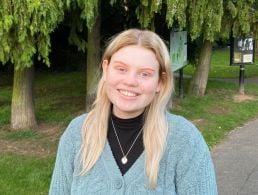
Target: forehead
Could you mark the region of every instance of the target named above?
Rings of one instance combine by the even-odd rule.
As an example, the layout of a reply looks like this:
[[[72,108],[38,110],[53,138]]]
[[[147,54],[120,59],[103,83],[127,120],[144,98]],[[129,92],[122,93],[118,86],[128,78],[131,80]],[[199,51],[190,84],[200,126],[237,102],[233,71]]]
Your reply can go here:
[[[141,46],[135,45],[129,45],[131,46],[127,46],[120,49],[113,54],[111,58],[111,63],[117,62],[121,62],[127,64],[125,65],[144,66],[159,67],[159,63],[155,54],[152,50],[145,48]]]

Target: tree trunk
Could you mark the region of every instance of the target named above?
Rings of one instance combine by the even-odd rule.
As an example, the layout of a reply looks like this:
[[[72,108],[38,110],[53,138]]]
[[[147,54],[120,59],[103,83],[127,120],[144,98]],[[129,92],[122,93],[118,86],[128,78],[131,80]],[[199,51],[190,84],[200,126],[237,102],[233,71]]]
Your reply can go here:
[[[205,40],[202,44],[197,67],[195,71],[189,87],[189,93],[196,96],[204,96],[208,80],[209,71],[211,58],[212,50],[212,42]]]
[[[11,117],[11,128],[15,130],[21,129],[32,128],[36,127],[37,125],[35,114],[34,103],[34,69],[35,68],[31,67],[29,68],[25,68],[22,70],[14,70],[13,92],[12,96]]]
[[[100,11],[99,14],[96,19],[95,23],[91,30],[88,31],[87,55],[86,78],[86,111],[89,111],[92,104],[95,98],[99,72],[100,54],[100,28],[101,22]]]

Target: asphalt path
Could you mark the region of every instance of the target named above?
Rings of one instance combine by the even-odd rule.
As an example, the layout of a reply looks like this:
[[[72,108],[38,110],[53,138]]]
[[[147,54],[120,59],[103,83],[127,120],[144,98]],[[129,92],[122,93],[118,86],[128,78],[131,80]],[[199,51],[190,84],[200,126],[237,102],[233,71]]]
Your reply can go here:
[[[212,150],[212,156],[215,168],[217,180],[218,188],[219,195],[258,195],[258,119],[251,121],[242,127],[239,127],[232,131],[230,133],[222,142],[215,146]]]
[[[222,142],[215,146],[212,150],[212,155],[216,173],[218,188],[219,195],[258,195],[258,118],[254,120],[249,122],[243,126],[231,131],[231,132]],[[254,77],[250,78],[245,78],[243,83],[254,84],[258,84],[258,77]],[[224,79],[222,80],[235,83],[239,84],[239,79],[238,78],[234,79]]]

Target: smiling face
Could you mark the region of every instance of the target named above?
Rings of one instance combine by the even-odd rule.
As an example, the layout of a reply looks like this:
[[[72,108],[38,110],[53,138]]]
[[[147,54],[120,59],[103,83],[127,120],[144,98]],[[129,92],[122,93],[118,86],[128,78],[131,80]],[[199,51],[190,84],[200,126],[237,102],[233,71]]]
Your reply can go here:
[[[106,92],[109,99],[113,105],[113,112],[117,117],[124,118],[130,118],[135,117],[142,113],[146,107],[151,103],[155,96],[155,94],[159,92],[161,83],[159,81],[159,63],[154,53],[150,50],[140,46],[134,45],[130,45],[120,49],[112,55],[110,61],[104,60],[102,65],[103,71],[103,77],[105,82]]]

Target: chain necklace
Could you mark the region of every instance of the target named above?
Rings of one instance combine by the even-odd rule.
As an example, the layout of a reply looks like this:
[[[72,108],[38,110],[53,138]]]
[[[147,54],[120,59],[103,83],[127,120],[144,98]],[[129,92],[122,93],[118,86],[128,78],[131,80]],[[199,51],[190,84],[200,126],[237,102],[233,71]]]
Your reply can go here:
[[[122,164],[126,164],[128,162],[128,158],[127,157],[132,148],[140,135],[143,130],[143,128],[141,128],[141,129],[134,140],[132,144],[127,152],[128,153],[124,153],[124,152],[121,145],[117,132],[116,127],[115,129],[114,123],[112,118],[111,116],[111,121],[115,135],[119,145],[121,151],[123,155],[123,157],[121,159]]]

